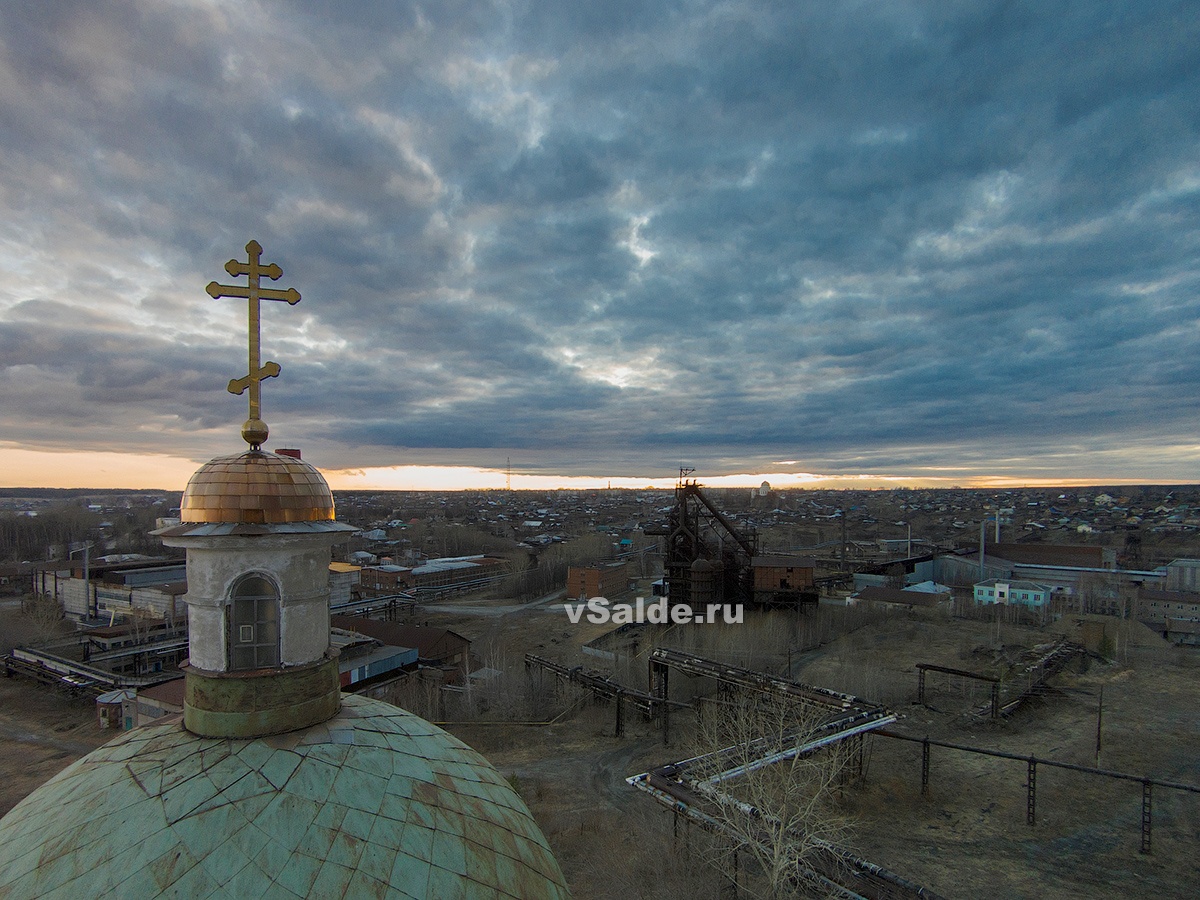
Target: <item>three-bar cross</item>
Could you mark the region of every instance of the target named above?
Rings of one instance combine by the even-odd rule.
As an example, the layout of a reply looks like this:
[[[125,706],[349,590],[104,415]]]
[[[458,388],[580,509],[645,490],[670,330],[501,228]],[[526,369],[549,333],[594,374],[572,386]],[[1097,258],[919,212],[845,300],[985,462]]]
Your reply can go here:
[[[224,268],[233,277],[248,276],[248,285],[221,285],[214,281],[207,284],[206,291],[213,299],[231,297],[248,299],[249,317],[249,355],[247,376],[229,381],[228,388],[230,393],[241,394],[249,388],[249,418],[243,429],[243,435],[255,450],[267,438],[267,429],[261,418],[260,384],[263,379],[276,376],[282,371],[276,362],[267,362],[260,366],[260,300],[275,300],[294,305],[302,299],[297,289],[280,290],[260,287],[260,277],[265,276],[273,281],[281,278],[282,270],[277,264],[263,265],[259,261],[262,247],[252,239],[246,246],[248,262],[230,259]]]

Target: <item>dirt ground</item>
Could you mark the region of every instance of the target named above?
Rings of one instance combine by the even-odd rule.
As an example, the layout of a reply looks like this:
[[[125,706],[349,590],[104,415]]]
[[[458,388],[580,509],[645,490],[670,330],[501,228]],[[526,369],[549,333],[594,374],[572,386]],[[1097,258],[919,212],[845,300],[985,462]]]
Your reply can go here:
[[[0,815],[6,813],[27,794],[78,758],[114,738],[114,732],[98,728],[94,699],[75,697],[19,679],[0,677]]]
[[[1195,852],[1200,840],[1200,795],[1156,787],[1152,794],[1151,854],[1141,854],[1142,784],[1042,766],[1037,767],[1035,826],[1026,825],[1026,763],[936,748],[931,751],[929,795],[921,797],[921,745],[876,737],[869,740],[867,778],[845,798],[856,824],[855,844],[864,856],[950,897],[1192,897],[1200,872]],[[1172,648],[1143,627],[1133,625],[1115,664],[1092,661],[1085,667],[1074,666],[1053,680],[1053,690],[998,724],[964,715],[988,701],[985,688],[951,676],[927,676],[927,708],[916,705],[915,662],[929,662],[974,671],[984,671],[993,639],[976,623],[955,622],[939,628],[931,640],[923,629],[891,650],[872,653],[875,676],[892,685],[890,704],[902,717],[894,729],[915,736],[1194,785],[1200,784],[1200,656]],[[809,666],[801,677],[815,683],[834,683],[841,664],[837,650]],[[1047,639],[1044,630],[1009,627],[1002,636],[1005,645],[1033,645]],[[865,630],[838,643],[860,645],[875,636]],[[1078,639],[1070,622],[1055,629]],[[1096,749],[1098,711],[1101,717],[1100,750]]]
[[[1141,783],[1039,766],[1034,827],[1026,825],[1026,763],[935,748],[931,757],[929,795],[921,795],[921,745],[874,736],[866,741],[864,780],[846,789],[841,802],[854,823],[849,844],[862,856],[947,897],[1062,898],[1193,897],[1200,874],[1200,794],[1154,789],[1151,854],[1141,854]],[[1062,636],[1082,641],[1081,620],[1068,620],[1044,629],[902,615],[864,627],[795,658],[794,672],[801,680],[883,701],[900,716],[893,730],[914,736],[1195,785],[1200,783],[1200,653],[1178,650],[1135,623],[1117,633],[1117,662],[1081,661],[1054,679],[1053,690],[999,723],[970,715],[989,701],[986,685],[949,676],[928,676],[926,706],[917,706],[917,661],[996,675],[1028,651]],[[711,874],[680,857],[667,811],[624,785],[624,777],[688,755],[686,723],[666,748],[650,725],[635,726],[622,738],[614,737],[612,710],[591,705],[568,723],[512,734],[490,726],[459,731],[503,771],[513,774],[559,855],[578,897],[720,897],[721,889]],[[525,640],[536,638],[543,631],[526,618],[519,630]],[[1102,691],[1101,750],[1096,752],[1096,721]],[[603,668],[593,656],[574,658],[590,668]]]
[[[1039,766],[1037,774],[1037,819],[1033,828],[1026,824],[1026,763],[934,748],[928,797],[920,794],[921,745],[875,736],[866,741],[864,779],[846,789],[840,801],[854,822],[849,844],[862,856],[949,898],[1193,897],[1200,878],[1200,795],[1155,788],[1153,796],[1153,853],[1140,854],[1141,784]],[[862,626],[815,649],[783,655],[800,679],[884,702],[901,717],[893,727],[905,734],[1200,785],[1200,652],[1177,651],[1137,626],[1119,637],[1116,662],[1076,666],[1054,679],[1054,690],[998,724],[969,717],[988,697],[984,686],[948,676],[929,676],[927,706],[916,706],[916,662],[927,662],[979,672],[996,671],[1026,648],[1046,643],[1059,633],[1078,639],[1080,625],[1070,621],[1046,629],[902,616]],[[624,783],[626,777],[689,755],[688,714],[681,712],[671,745],[664,747],[657,729],[630,712],[625,734],[615,737],[613,711],[567,688],[523,712],[525,722],[556,718],[552,725],[447,724],[507,776],[536,814],[578,898],[718,898],[730,895],[708,868],[689,854],[703,843],[682,829],[675,834],[671,813]],[[92,704],[24,681],[0,679],[0,812],[77,757],[113,736],[97,728]],[[517,611],[495,602],[471,611],[422,614],[420,621],[450,627],[472,639],[482,663],[505,671],[505,694],[528,692],[523,656],[526,651],[599,670],[604,663],[578,649],[605,628],[569,624],[559,607]],[[1102,749],[1096,754],[1096,721],[1103,688]],[[730,645],[730,655],[744,661],[746,648]],[[629,671],[644,670],[644,659],[636,659]]]

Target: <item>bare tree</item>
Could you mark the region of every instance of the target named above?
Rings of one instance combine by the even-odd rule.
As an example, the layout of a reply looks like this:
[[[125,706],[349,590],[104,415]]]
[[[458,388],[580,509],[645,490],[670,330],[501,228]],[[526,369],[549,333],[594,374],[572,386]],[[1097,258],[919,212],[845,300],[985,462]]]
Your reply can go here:
[[[688,785],[702,798],[725,840],[716,842],[723,850],[712,861],[724,875],[753,896],[773,898],[819,896],[826,893],[816,872],[829,863],[828,847],[844,839],[849,823],[838,811],[835,794],[843,776],[845,756],[838,744],[805,751],[813,741],[823,718],[822,711],[797,700],[753,691],[738,691],[716,703],[708,704],[698,727],[698,744],[704,753],[687,764]]]
[[[35,642],[40,644],[51,640],[62,631],[64,614],[61,603],[51,595],[35,595],[22,605],[25,618],[33,632]]]

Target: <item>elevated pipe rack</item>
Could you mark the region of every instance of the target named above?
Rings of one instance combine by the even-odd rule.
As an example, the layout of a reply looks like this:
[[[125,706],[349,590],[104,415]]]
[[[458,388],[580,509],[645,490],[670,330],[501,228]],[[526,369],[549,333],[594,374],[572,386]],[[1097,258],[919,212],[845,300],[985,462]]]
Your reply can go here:
[[[887,869],[822,839],[808,839],[816,852],[797,866],[791,880],[817,885],[831,895],[848,900],[944,900],[940,895]],[[627,778],[627,783],[647,794],[661,804],[710,832],[724,834],[738,841],[745,840],[745,836],[700,808],[703,798],[700,793],[674,777],[670,765],[647,773]],[[741,804],[744,814],[752,818],[767,818],[760,810]],[[770,853],[770,847],[765,838],[754,841],[761,852]],[[798,841],[807,839],[803,834],[795,833],[791,835]]]
[[[771,821],[769,814],[741,802],[724,792],[720,786],[768,765],[806,755],[847,739],[856,738],[894,722],[896,717],[885,708],[850,695],[727,664],[667,648],[657,648],[650,657],[650,676],[657,702],[667,700],[668,674],[671,667],[687,675],[716,678],[723,684],[776,694],[825,713],[825,720],[786,736],[782,742],[771,742],[764,738],[662,766],[627,779],[627,783],[707,830],[728,835],[736,841],[747,841],[746,833],[701,808],[708,803],[763,822]],[[906,900],[910,898],[939,899],[935,893],[828,842],[809,838],[799,832],[790,834],[796,841],[808,841],[817,851],[798,865],[792,880],[817,885],[832,896],[870,900]],[[720,769],[716,774],[701,778],[689,776],[689,769]],[[771,852],[765,837],[751,839],[763,853]]]
[[[553,673],[560,678],[579,685],[591,691],[594,695],[615,701],[615,734],[623,734],[623,706],[625,702],[632,703],[648,717],[653,717],[664,704],[691,708],[692,704],[673,701],[664,701],[644,691],[623,685],[599,672],[587,669],[580,665],[568,666],[545,659],[534,654],[525,654],[525,664],[527,670],[535,666]]]
[[[669,673],[672,668],[688,676],[713,678],[723,684],[778,694],[826,710],[829,716],[825,724],[871,722],[874,728],[895,720],[895,716],[881,706],[854,696],[734,665],[718,662],[671,648],[656,648],[649,658],[649,682],[654,697],[659,701],[665,701],[669,695]],[[663,744],[669,743],[669,721],[668,706],[662,709]]]
[[[1027,769],[1026,790],[1027,794],[1026,821],[1029,826],[1036,825],[1036,798],[1037,766],[1043,766],[1079,772],[1086,774],[1140,783],[1142,787],[1141,853],[1151,853],[1151,806],[1152,788],[1156,786],[1185,793],[1200,794],[1200,785],[1178,782],[1053,760],[1032,755],[1024,755],[913,736],[885,729],[875,731],[879,736],[922,744],[922,793],[927,794],[930,780],[930,747],[936,747],[1026,763]]]
[[[994,720],[1000,717],[1000,678],[994,677],[929,663],[917,663],[918,675],[918,703],[925,706],[926,671],[932,671],[985,682],[991,684],[990,715]]]

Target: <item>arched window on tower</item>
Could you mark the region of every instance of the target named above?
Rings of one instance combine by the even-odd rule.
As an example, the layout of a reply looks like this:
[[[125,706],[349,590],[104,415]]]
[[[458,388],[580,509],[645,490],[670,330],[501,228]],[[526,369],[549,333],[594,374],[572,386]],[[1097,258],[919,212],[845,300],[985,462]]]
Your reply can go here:
[[[231,593],[230,620],[230,670],[247,670],[278,666],[280,660],[279,593],[274,583],[262,575],[252,574],[243,577],[235,584]]]

